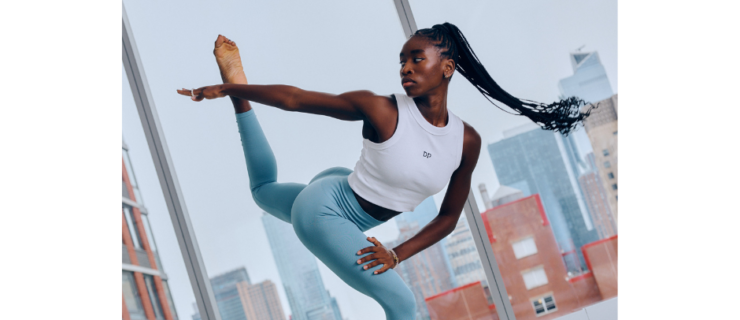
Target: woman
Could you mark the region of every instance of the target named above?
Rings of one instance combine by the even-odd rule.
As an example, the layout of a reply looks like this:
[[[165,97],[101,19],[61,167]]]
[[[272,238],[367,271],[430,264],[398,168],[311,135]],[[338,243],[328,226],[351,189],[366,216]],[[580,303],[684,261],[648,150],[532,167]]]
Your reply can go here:
[[[431,28],[418,30],[404,45],[400,54],[400,74],[406,95],[380,96],[368,91],[355,91],[337,95],[307,91],[284,85],[248,85],[244,74],[236,44],[222,36],[217,39],[214,52],[225,84],[191,90],[181,89],[178,93],[190,96],[195,101],[230,96],[234,105],[247,164],[253,198],[258,205],[267,212],[291,224],[302,243],[346,283],[380,303],[389,319],[414,319],[416,307],[413,293],[393,269],[401,262],[439,241],[454,230],[469,192],[472,174],[479,156],[481,140],[477,132],[447,109],[447,90],[453,73],[456,69],[484,94],[503,103],[548,129],[566,134],[588,115],[577,111],[584,101],[572,98],[548,105],[518,99],[503,91],[491,78],[480,63],[458,28],[448,22]],[[252,101],[286,110],[324,115],[347,121],[363,121],[363,149],[354,171],[341,167],[327,169],[314,177],[308,184],[276,182],[276,166],[274,156],[248,101]],[[403,212],[411,211],[426,198],[441,191],[450,182],[437,217],[425,226],[417,235],[393,249],[384,247],[377,239],[366,237],[363,232],[380,224]],[[367,247],[368,240],[375,246]]]

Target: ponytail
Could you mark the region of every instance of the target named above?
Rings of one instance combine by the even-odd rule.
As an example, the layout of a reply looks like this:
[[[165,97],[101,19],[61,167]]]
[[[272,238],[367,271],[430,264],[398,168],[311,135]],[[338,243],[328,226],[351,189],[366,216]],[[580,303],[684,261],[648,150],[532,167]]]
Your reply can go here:
[[[417,30],[414,35],[424,36],[433,42],[436,47],[441,48],[440,52],[443,57],[453,59],[457,70],[472,84],[495,106],[502,110],[506,111],[494,103],[491,98],[503,103],[512,109],[519,112],[514,115],[523,115],[539,125],[545,130],[550,130],[561,133],[566,136],[581,122],[590,115],[593,106],[582,113],[580,109],[586,102],[576,97],[571,97],[547,104],[517,98],[504,91],[491,77],[480,62],[462,33],[455,25],[446,22],[442,24],[438,24],[430,28]]]

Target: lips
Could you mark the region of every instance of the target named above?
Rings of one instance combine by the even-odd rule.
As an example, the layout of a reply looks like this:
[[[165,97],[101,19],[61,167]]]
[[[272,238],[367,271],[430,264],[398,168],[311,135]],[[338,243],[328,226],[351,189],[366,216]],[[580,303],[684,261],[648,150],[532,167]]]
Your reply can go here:
[[[409,78],[404,78],[406,77],[402,78],[402,86],[405,87],[411,86],[417,83]]]

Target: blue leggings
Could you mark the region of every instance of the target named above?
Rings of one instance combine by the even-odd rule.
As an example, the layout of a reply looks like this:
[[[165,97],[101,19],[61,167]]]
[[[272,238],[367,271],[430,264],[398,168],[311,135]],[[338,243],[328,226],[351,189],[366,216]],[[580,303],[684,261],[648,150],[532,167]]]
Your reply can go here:
[[[291,223],[297,236],[310,251],[347,284],[378,302],[384,310],[388,320],[407,320],[416,318],[416,302],[412,292],[395,270],[390,269],[383,273],[375,275],[374,271],[380,269],[383,265],[378,265],[367,270],[361,269],[367,262],[359,266],[357,252],[363,248],[372,246],[363,232],[382,223],[368,214],[361,208],[348,183],[347,177],[352,171],[346,168],[336,167],[322,171],[311,180],[308,185],[296,183],[276,183],[277,175],[276,160],[252,109],[248,112],[237,114],[237,121],[246,160],[252,195],[258,206],[268,213],[286,222]]]

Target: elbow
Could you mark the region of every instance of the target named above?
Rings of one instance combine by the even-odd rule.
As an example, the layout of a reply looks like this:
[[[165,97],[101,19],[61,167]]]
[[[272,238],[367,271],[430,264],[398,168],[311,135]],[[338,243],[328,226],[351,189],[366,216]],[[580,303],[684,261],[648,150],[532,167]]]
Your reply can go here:
[[[300,88],[296,87],[288,86],[285,98],[280,108],[286,111],[295,112],[300,110],[300,95],[302,91]]]

